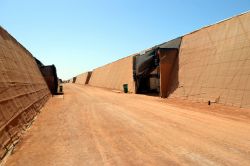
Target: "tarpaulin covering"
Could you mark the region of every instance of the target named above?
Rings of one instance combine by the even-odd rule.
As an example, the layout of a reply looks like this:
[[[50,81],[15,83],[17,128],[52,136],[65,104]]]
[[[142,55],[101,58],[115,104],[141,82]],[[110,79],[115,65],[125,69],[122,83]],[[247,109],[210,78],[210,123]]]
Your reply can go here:
[[[207,102],[209,100],[227,105],[250,108],[250,12],[246,13],[216,24],[202,29],[187,35],[183,37],[179,57],[179,62],[178,75],[178,80],[174,86],[177,87],[170,96],[175,97],[180,97],[186,99]]]
[[[170,76],[167,76],[161,74],[165,74],[171,75],[172,73],[171,67],[175,65],[175,60],[171,61],[171,66],[168,71],[162,71],[158,73],[160,70],[156,68],[159,68],[161,65],[161,69],[166,69],[167,66],[166,65],[169,61],[167,60],[173,55],[168,55],[168,51],[169,53],[173,50],[177,51],[176,52],[176,57],[181,43],[181,37],[180,37],[173,40],[155,46],[142,52],[142,53],[138,54],[134,57],[133,64],[133,75],[135,83],[136,89],[136,93],[146,92],[150,91],[150,77],[152,77],[151,73],[154,71],[158,71],[153,77],[156,77],[157,79],[161,79],[161,86],[157,84],[158,88],[160,86],[161,97],[166,97],[167,95],[167,91],[168,87],[163,87],[169,85],[166,83],[171,81],[165,79],[170,79]],[[164,96],[161,89],[165,89],[164,94]],[[163,83],[162,78],[164,78],[165,83]],[[163,63],[164,62],[165,66]]]
[[[81,74],[77,76],[76,77],[76,81],[75,82],[76,84],[80,84],[84,85],[89,83],[89,82],[92,72],[86,72]]]
[[[183,37],[179,37],[177,38],[172,40],[161,44],[156,46],[156,48],[164,48],[175,49],[179,49],[181,44],[182,38]]]
[[[181,42],[181,37],[175,39],[153,47],[146,51],[145,52],[144,54],[139,54],[135,56],[135,59],[133,67],[134,76],[137,77],[138,77],[149,74],[155,67],[159,65],[157,61],[156,63],[158,56],[157,58],[156,51],[159,49],[179,49]]]
[[[149,73],[150,73],[151,69],[156,67],[155,61],[156,53],[155,55],[155,50],[151,50],[142,55],[139,55],[135,56],[134,67],[134,75],[137,77],[145,75]]]
[[[40,66],[39,68],[49,88],[51,93],[53,94],[57,94],[58,83],[58,79],[55,65],[50,65],[46,66]]]
[[[128,84],[128,91],[130,92],[134,92],[134,88],[133,73],[133,55],[127,57],[111,63],[93,70],[91,77],[89,81],[89,85],[117,90],[123,90],[123,84]]]
[[[11,146],[18,140],[21,133],[30,123],[35,116],[48,99],[50,95],[49,89],[48,88],[39,69],[35,60],[29,52],[1,27],[0,28],[0,95],[0,157],[3,158],[6,153]]]

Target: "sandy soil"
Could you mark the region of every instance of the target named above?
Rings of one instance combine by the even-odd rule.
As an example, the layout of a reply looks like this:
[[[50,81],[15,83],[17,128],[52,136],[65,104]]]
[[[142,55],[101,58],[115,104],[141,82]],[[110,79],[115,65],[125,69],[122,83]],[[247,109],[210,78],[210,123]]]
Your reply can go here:
[[[210,106],[182,101],[178,102],[175,100],[164,100],[156,97],[141,95],[117,93],[102,89],[71,84],[64,85],[65,94],[63,98],[55,97],[50,100],[36,120],[32,127],[26,133],[23,138],[7,161],[6,165],[43,166],[47,165],[70,166],[80,166],[84,165],[88,166],[103,165],[151,165],[160,166],[175,165],[250,165],[250,121],[249,110],[244,110],[218,106]]]

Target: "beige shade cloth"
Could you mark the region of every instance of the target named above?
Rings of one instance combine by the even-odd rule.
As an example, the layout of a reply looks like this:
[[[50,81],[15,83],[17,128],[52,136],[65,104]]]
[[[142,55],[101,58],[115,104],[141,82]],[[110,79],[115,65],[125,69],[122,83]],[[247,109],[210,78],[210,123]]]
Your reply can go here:
[[[186,99],[205,102],[212,101],[231,106],[250,108],[250,12],[243,14],[194,32],[183,37],[179,57],[178,71],[178,75],[176,83],[173,87],[176,87],[170,97],[178,97]]]
[[[111,63],[93,70],[91,77],[89,81],[89,85],[99,87],[106,88],[114,90],[119,90],[123,91],[123,84],[128,84],[128,90],[129,92],[133,92],[135,91],[133,77],[133,56],[129,56]]]
[[[0,158],[4,157],[9,148],[18,140],[21,133],[30,123],[35,116],[48,99],[50,95],[49,90],[44,80],[33,56],[22,46],[6,31],[0,26],[0,142],[1,146],[0,151]]]
[[[84,85],[89,83],[89,82],[92,72],[86,72],[81,74],[80,73],[77,77],[76,75],[76,79],[75,83],[78,84]]]

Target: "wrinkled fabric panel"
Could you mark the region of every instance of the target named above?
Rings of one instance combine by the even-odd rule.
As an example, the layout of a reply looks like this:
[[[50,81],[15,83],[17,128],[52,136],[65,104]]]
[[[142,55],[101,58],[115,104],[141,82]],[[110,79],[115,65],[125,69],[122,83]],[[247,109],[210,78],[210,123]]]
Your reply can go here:
[[[182,37],[177,38],[172,40],[153,47],[144,53],[145,54],[137,55],[135,56],[134,67],[134,74],[137,78],[138,77],[145,75],[150,73],[147,72],[152,70],[149,69],[155,68],[157,64],[156,63],[156,51],[159,49],[177,49],[179,50],[181,43]]]

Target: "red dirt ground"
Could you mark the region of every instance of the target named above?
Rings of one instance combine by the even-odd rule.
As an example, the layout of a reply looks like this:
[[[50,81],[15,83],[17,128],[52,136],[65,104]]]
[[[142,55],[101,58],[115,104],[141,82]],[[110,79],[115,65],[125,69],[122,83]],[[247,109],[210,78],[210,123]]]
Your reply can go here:
[[[176,165],[250,165],[250,110],[237,109],[215,105],[209,107],[205,104],[194,103],[172,99],[166,100],[155,97],[141,95],[117,93],[99,88],[70,84],[64,85],[65,94],[64,98],[54,97],[47,103],[33,125],[27,132],[14,151],[13,155],[8,158],[6,165],[10,166],[19,165],[31,166],[58,165],[62,166],[81,165],[93,166],[98,165],[158,165],[156,166]]]

